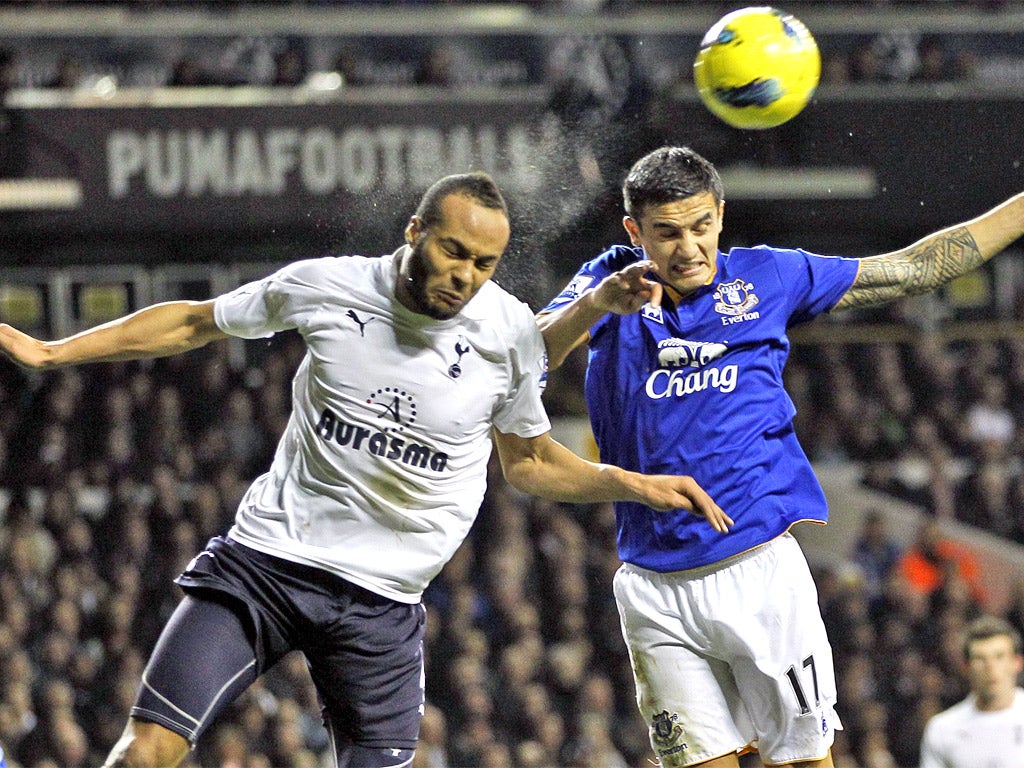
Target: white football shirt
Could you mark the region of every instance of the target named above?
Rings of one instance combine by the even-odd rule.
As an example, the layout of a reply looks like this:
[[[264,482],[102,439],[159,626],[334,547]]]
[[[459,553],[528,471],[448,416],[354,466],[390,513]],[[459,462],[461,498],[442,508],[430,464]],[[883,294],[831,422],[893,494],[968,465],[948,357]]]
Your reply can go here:
[[[972,696],[933,717],[927,724],[923,735],[919,768],[1021,768],[1024,764],[1024,689],[1018,688],[1012,705],[1008,709],[996,711],[979,711]]]
[[[489,281],[455,318],[440,321],[410,311],[397,301],[393,288],[405,247],[385,257],[330,257],[300,261],[215,299],[215,322],[226,333],[244,338],[267,337],[285,329],[298,329],[308,348],[292,383],[292,412],[269,471],[255,480],[240,503],[229,537],[257,550],[331,571],[365,588],[398,601],[414,603],[466,536],[482,502],[491,447],[491,428],[529,438],[551,429],[540,397],[547,369],[544,344],[529,306]]]

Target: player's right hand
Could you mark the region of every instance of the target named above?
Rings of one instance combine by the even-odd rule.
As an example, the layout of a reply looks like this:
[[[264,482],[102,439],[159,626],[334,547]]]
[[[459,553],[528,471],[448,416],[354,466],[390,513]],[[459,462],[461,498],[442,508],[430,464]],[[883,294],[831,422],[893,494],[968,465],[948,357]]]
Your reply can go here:
[[[720,533],[728,533],[734,521],[691,476],[677,475],[643,475],[643,503],[656,510],[663,511],[682,509],[706,519],[714,529]]]
[[[23,367],[35,369],[44,367],[48,358],[44,343],[18,330],[7,324],[0,324],[0,352],[17,364]]]

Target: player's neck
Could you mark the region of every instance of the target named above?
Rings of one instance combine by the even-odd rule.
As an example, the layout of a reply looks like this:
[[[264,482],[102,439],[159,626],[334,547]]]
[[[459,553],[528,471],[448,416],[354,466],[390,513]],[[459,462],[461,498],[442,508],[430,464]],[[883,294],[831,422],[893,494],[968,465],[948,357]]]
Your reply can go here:
[[[1013,705],[1016,694],[1016,687],[1008,691],[1001,692],[993,696],[985,696],[975,695],[974,699],[976,708],[980,711],[985,712],[993,712],[1008,709]]]

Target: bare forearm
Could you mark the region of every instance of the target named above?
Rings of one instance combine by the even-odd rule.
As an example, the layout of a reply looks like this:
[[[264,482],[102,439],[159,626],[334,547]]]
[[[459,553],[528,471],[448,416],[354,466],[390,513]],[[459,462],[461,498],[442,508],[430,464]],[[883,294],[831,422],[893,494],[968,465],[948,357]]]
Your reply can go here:
[[[574,348],[588,339],[590,328],[609,312],[622,315],[637,312],[645,303],[650,302],[652,306],[660,306],[662,295],[662,285],[650,276],[657,271],[656,265],[651,261],[645,259],[634,263],[604,278],[596,288],[588,291],[571,304],[554,312],[538,315],[537,321],[545,340],[550,368],[556,369]]]
[[[574,348],[586,341],[589,335],[589,328],[605,314],[606,310],[596,308],[594,300],[594,292],[589,292],[564,308],[554,312],[537,315],[537,322],[544,338],[548,357],[549,368],[553,370],[559,367]]]
[[[83,363],[162,357],[194,349],[224,335],[213,322],[212,302],[188,302],[180,301],[154,305],[127,316],[84,331],[64,339],[46,342],[36,340],[8,326],[0,326],[0,342],[3,352],[16,362],[30,368],[46,369]]]
[[[549,433],[533,438],[524,438],[495,431],[495,440],[505,477],[515,487],[527,493],[558,501],[581,503],[617,501],[633,501],[659,511],[680,509],[704,517],[715,530],[725,534],[734,522],[698,484],[694,478],[681,475],[646,475],[612,466],[584,460],[553,439]]]
[[[1024,234],[1024,194],[1014,197],[972,221],[946,229],[922,239],[907,248],[887,254],[862,259],[855,282],[837,305],[836,309],[877,306],[902,297],[929,292],[973,270],[997,254]]]
[[[641,500],[635,493],[635,483],[630,483],[632,473],[614,466],[584,460],[557,442],[552,441],[553,445],[543,458],[517,462],[506,467],[505,475],[508,482],[521,491],[550,500],[573,503],[589,503],[624,500]],[[638,482],[641,476],[635,475]]]

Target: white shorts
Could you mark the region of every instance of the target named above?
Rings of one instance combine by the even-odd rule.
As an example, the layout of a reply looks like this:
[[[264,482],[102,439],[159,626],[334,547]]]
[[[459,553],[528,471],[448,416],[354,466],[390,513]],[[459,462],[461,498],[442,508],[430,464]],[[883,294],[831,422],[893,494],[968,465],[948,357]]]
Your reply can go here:
[[[777,764],[825,758],[841,725],[835,710],[836,690],[832,653],[817,603],[817,591],[801,548],[789,533],[766,544],[710,567],[662,574],[624,563],[615,576],[614,587],[624,638],[630,651],[640,712],[648,725],[652,746],[663,767],[685,766],[757,748],[764,763]]]

